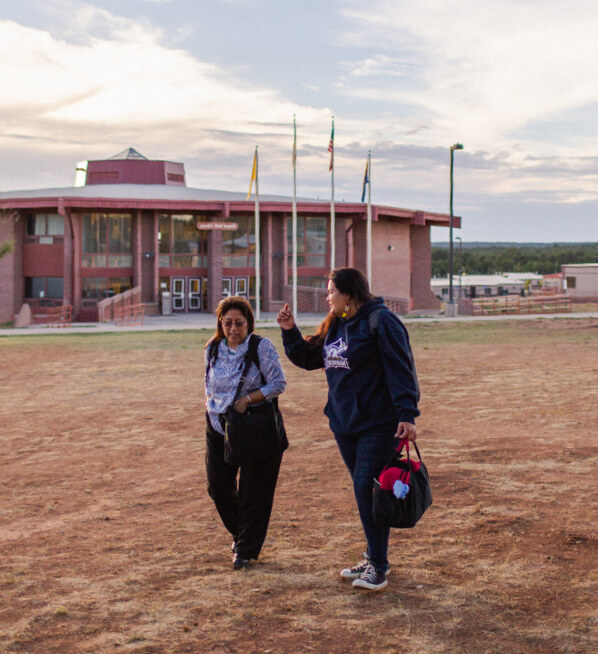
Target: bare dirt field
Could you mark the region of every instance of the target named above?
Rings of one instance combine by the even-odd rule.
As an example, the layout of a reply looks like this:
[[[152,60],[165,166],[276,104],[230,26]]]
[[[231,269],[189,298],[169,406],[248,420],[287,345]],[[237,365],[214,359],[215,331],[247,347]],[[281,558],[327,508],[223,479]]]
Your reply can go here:
[[[289,388],[281,400],[291,445],[284,458],[269,535],[259,562],[248,571],[231,570],[230,540],[205,492],[202,349],[209,332],[134,332],[121,334],[0,337],[0,652],[59,653],[299,652],[506,653],[598,652],[598,321],[589,318],[464,324],[413,324],[410,328],[422,390],[419,443],[433,482],[434,504],[415,529],[391,533],[391,572],[387,588],[379,593],[355,590],[338,576],[341,568],[360,560],[364,544],[348,478],[322,412],[327,390],[323,373],[298,371],[283,357]],[[263,330],[279,345],[277,330]]]

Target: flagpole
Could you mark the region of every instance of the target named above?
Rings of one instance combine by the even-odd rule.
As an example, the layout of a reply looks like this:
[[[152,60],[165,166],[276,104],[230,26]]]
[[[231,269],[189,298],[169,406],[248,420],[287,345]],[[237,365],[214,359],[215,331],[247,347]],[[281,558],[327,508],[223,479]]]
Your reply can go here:
[[[329,149],[331,153],[330,165],[331,177],[331,191],[330,214],[330,228],[331,232],[330,251],[330,266],[331,270],[335,268],[335,216],[334,193],[334,115],[332,118],[332,129]]]
[[[260,311],[261,303],[260,299],[261,295],[261,279],[260,275],[261,265],[260,256],[261,258],[260,239],[260,222],[259,199],[259,174],[258,147],[256,144],[255,153],[255,267],[256,289],[256,310],[255,314],[256,320],[260,320]]]
[[[297,303],[297,218],[296,195],[296,150],[297,146],[296,141],[296,118],[294,113],[293,122],[293,153],[292,157],[293,169],[293,189],[292,212],[292,272],[293,276],[292,283],[292,306],[293,314],[296,319],[298,310]]]
[[[367,171],[368,183],[368,192],[367,215],[367,236],[366,240],[367,244],[367,273],[368,283],[371,290],[372,280],[372,226],[371,203],[371,151],[368,151]]]

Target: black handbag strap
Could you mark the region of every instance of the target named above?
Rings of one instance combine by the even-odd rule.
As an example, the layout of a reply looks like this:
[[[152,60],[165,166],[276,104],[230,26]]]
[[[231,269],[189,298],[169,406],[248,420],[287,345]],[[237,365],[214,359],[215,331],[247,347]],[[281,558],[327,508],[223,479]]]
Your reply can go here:
[[[409,445],[409,441],[406,439],[401,439],[397,447],[396,446],[396,451],[400,457],[401,454],[404,447],[406,449],[407,457],[407,461],[409,469],[411,470],[410,450]],[[423,461],[418,447],[415,441],[412,441],[417,453],[419,459],[423,464]]]
[[[235,395],[232,401],[231,406],[235,404],[241,392],[242,387],[245,381],[246,377],[251,365],[255,360],[260,339],[258,336],[250,335],[248,349],[244,358],[244,367],[236,391]]]

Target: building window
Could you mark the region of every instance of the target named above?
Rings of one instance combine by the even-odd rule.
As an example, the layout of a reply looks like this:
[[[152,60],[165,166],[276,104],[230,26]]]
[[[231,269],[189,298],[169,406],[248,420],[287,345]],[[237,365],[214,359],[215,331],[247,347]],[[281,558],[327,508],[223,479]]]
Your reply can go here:
[[[82,299],[94,299],[99,300],[119,294],[132,288],[132,278],[128,277],[82,277]]]
[[[223,231],[222,248],[224,268],[240,268],[255,267],[255,222],[253,216],[239,216],[234,219],[238,225],[238,229],[234,231]]]
[[[575,275],[570,277],[566,277],[566,288],[567,290],[572,289],[576,289],[576,279]]]
[[[327,289],[328,280],[325,275],[317,276],[297,276],[297,282],[298,286],[305,286],[315,288]],[[289,283],[292,283],[292,276],[289,281]]]
[[[28,299],[41,298],[62,299],[64,285],[62,277],[25,277],[25,297]]]
[[[63,240],[64,232],[64,217],[58,214],[28,214],[27,219],[26,230],[27,242],[36,242],[42,244],[52,244],[56,239],[59,243]]]
[[[197,222],[207,222],[207,218],[203,216],[187,215],[164,215],[159,215],[159,267],[182,268],[207,267],[207,232],[197,230]]]
[[[450,289],[446,288],[442,288],[442,290],[441,291],[443,296],[448,295],[448,290]]]
[[[311,217],[297,216],[297,265],[303,267],[326,267],[327,232],[327,222],[325,217]],[[287,265],[292,266],[292,217],[287,218],[287,241],[289,257]]]
[[[82,226],[82,268],[126,268],[132,265],[131,214],[105,214],[95,213],[93,214],[82,214],[81,222]]]

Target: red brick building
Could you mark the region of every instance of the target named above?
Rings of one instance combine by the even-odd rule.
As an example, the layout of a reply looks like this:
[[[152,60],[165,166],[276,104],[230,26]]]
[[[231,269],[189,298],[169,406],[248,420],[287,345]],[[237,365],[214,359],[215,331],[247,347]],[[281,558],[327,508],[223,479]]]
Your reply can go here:
[[[141,300],[157,313],[162,290],[170,290],[173,312],[212,312],[223,295],[236,294],[255,300],[255,239],[254,202],[240,193],[187,188],[183,163],[148,160],[131,148],[108,160],[90,161],[79,172],[85,185],[66,188],[0,192],[0,244],[11,239],[15,249],[0,261],[0,322],[11,320],[25,302],[38,312],[42,306],[73,304],[75,320],[97,320],[97,301],[135,287],[141,288]],[[438,301],[430,289],[430,226],[449,226],[449,215],[372,205],[372,290],[402,311],[438,307]],[[291,200],[285,197],[261,196],[261,309],[272,312],[291,297]],[[328,202],[297,200],[299,311],[324,311],[325,275],[329,272],[330,206]],[[366,271],[366,204],[342,202],[335,205],[335,265],[351,265]],[[205,223],[236,223],[235,230],[207,229]]]

